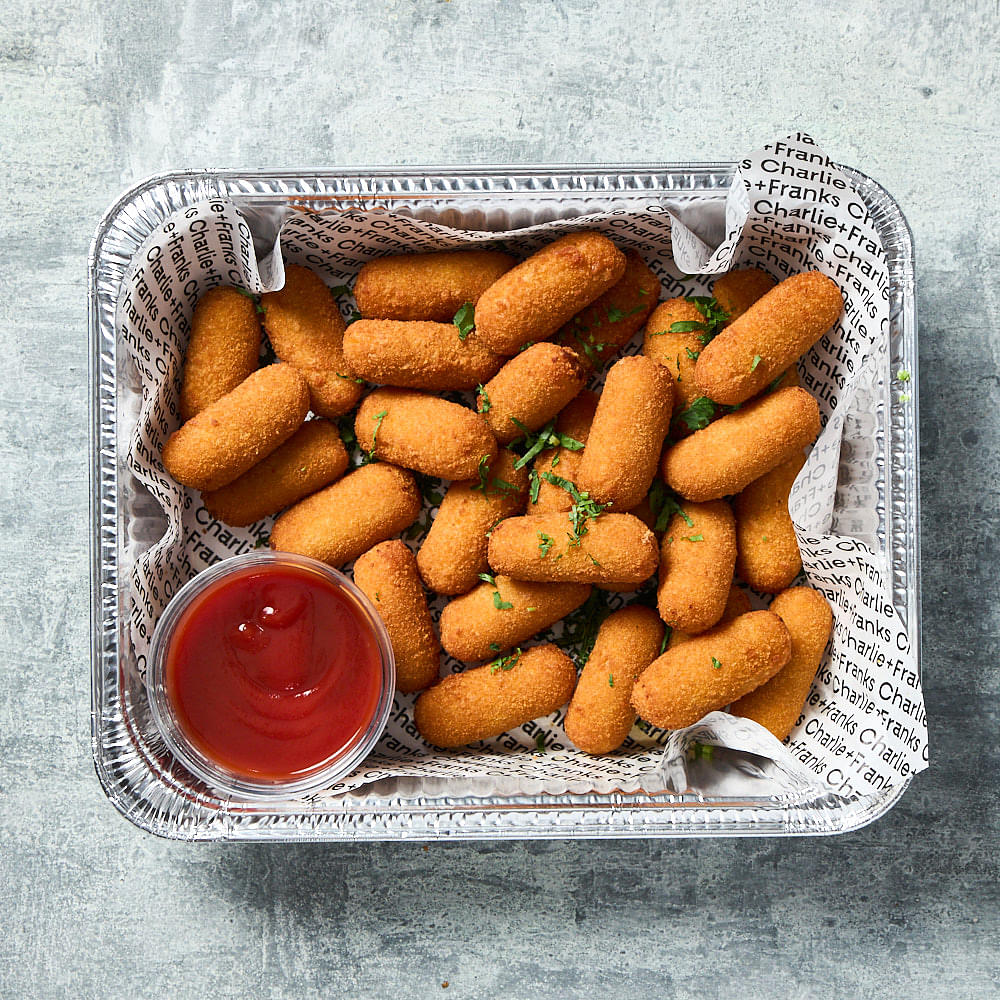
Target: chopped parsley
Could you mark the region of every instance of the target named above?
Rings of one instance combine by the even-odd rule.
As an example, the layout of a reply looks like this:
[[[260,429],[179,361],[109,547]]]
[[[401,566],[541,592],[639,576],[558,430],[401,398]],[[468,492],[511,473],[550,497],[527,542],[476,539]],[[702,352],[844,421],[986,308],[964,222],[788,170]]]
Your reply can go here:
[[[717,670],[721,670],[723,665],[717,658],[713,656],[712,659],[712,665],[713,669]]]
[[[698,336],[703,345],[707,345],[720,331],[729,319],[729,313],[722,309],[715,297],[699,296],[689,296],[684,300],[695,306],[702,314],[705,319],[706,330]]]
[[[787,374],[787,370],[782,372],[768,385],[767,390],[769,392],[773,392],[783,380]]]
[[[685,333],[703,331],[707,331],[708,327],[701,321],[676,321],[669,326],[669,331],[663,332],[678,333]]]
[[[761,355],[754,355],[751,365],[750,370],[752,373],[757,368],[761,360]]]
[[[693,401],[690,406],[678,414],[675,420],[684,423],[690,430],[699,430],[707,427],[715,412],[715,405],[712,400],[705,396],[700,396]]]
[[[532,469],[529,475],[529,501],[533,504],[537,503],[540,489],[541,481],[536,471]]]
[[[473,303],[469,302],[465,302],[456,313],[453,319],[453,323],[458,330],[459,339],[464,342],[474,328],[474,315],[475,309]]]
[[[545,742],[544,734],[540,730],[536,736],[536,751],[545,753],[547,749]]]
[[[332,296],[336,299],[346,295],[352,295],[352,290],[347,284],[341,284],[330,288],[329,290]]]
[[[660,532],[665,531],[674,514],[680,514],[689,527],[693,527],[694,523],[683,509],[677,495],[663,484],[658,478],[653,484],[648,495],[651,510],[655,519],[654,530]]]
[[[352,376],[339,372],[335,372],[336,376],[337,377],[344,380],[354,382],[363,385],[365,381],[361,378]]]
[[[375,423],[375,427],[372,433],[372,438],[371,447],[367,454],[367,462],[372,462],[376,461],[376,443],[377,435],[388,412],[385,408],[373,417]]]
[[[512,602],[504,601],[501,596],[498,590],[494,590],[492,596],[494,608],[498,610],[508,610],[513,608]]]
[[[499,657],[490,663],[490,671],[493,675],[498,671],[510,671],[516,666],[522,654],[522,650],[519,646],[508,655]]]
[[[482,413],[486,413],[490,411],[492,405],[486,389],[484,385],[480,384],[477,386],[477,390],[479,397],[478,412]]]
[[[595,587],[585,603],[565,617],[563,637],[566,644],[574,649],[578,663],[581,667],[585,665],[592,651],[600,626],[611,611],[606,602],[606,593]]]
[[[537,434],[532,432],[517,418],[511,417],[511,421],[523,432],[521,437],[514,442],[521,445],[527,449],[519,460],[514,464],[514,469],[521,469],[530,461],[546,448],[562,446],[572,451],[578,451],[583,449],[584,445],[575,439],[554,429],[555,419],[549,421]]]
[[[659,652],[661,656],[666,652],[674,629],[669,625],[665,625],[665,629]]]
[[[682,536],[681,540],[687,540],[693,542],[698,542],[704,540],[702,532],[691,536]]]
[[[485,573],[479,573],[478,578],[482,581],[495,587],[495,577],[489,574]]]
[[[490,650],[494,652],[499,652],[501,648],[500,644],[496,642],[490,642],[489,645]]]
[[[687,356],[690,360],[695,361],[700,357],[700,351],[694,351],[690,348],[686,347],[685,350]]]
[[[609,673],[608,680],[609,687],[613,688],[614,687],[614,683],[613,674]]]
[[[363,318],[361,312],[356,308],[354,308],[349,319],[349,323],[353,323]]]
[[[624,311],[614,306],[607,308],[607,318],[610,323],[614,323],[619,322],[623,319],[643,311],[644,307],[641,305],[630,310]]]
[[[589,493],[579,491],[573,482],[549,472],[543,472],[542,477],[551,483],[564,489],[569,492],[574,502],[569,512],[569,517],[573,530],[571,537],[571,544],[579,544],[581,538],[587,531],[587,521],[598,517],[613,504],[600,504],[590,498]]]
[[[554,538],[543,532],[538,532],[539,543],[538,547],[540,552],[540,558],[545,558],[554,544]]]
[[[594,565],[600,568],[603,568],[601,564],[596,559],[591,553],[586,553]]]

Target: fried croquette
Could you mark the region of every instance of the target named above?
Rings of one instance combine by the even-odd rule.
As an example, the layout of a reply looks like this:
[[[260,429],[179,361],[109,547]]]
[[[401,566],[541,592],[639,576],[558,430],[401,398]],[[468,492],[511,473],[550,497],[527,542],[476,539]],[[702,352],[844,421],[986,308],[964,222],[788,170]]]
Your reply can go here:
[[[497,354],[514,355],[527,343],[548,340],[566,323],[620,280],[625,270],[626,257],[607,237],[595,232],[580,232],[566,235],[549,244],[503,275],[482,294],[475,308],[475,325],[483,339]]]
[[[309,385],[312,409],[315,414],[326,417],[337,417],[347,413],[357,404],[363,390],[346,361],[343,352],[345,325],[331,292],[318,275],[306,268],[295,265],[285,265],[285,285],[278,291],[266,293],[261,297],[266,332],[276,355],[299,370]]]
[[[443,609],[440,620],[441,642],[447,653],[460,661],[475,661],[490,658],[528,639],[567,615],[585,602],[591,593],[591,585],[575,583],[538,583],[517,581],[503,575],[497,575],[492,582],[482,582],[471,591],[450,601]]]
[[[719,624],[732,620],[740,615],[748,613],[751,609],[751,603],[749,598],[741,588],[733,584],[730,589]],[[678,629],[672,629],[668,642],[668,648],[672,648],[694,637]]]
[[[805,456],[799,453],[745,487],[733,501],[733,510],[736,520],[737,555],[736,574],[757,592],[777,593],[788,587],[802,569],[802,563],[794,528],[788,509],[789,494],[795,479],[805,462]]]
[[[413,554],[403,541],[394,539],[376,545],[357,559],[353,571],[355,583],[374,605],[388,632],[396,664],[396,689],[403,693],[411,693],[428,687],[438,679],[441,647],[435,632]]]
[[[770,679],[790,661],[791,643],[788,630],[778,616],[768,611],[746,613],[733,620],[719,625],[662,654],[638,678],[632,693],[632,703],[639,716],[658,727],[678,729],[695,723],[711,711],[722,708]]]
[[[495,737],[535,719],[551,714],[565,704],[571,697],[577,676],[573,662],[553,644],[542,644],[523,651],[518,650],[492,663],[446,677],[418,698],[414,707],[414,722],[425,741],[438,747],[452,748]]]
[[[717,403],[737,406],[759,393],[832,327],[843,309],[843,294],[833,281],[819,272],[811,271],[788,277],[756,302],[741,316],[723,330],[701,351],[695,366],[695,379],[702,393]]]
[[[730,271],[718,277],[713,284],[712,293],[721,309],[728,314],[727,325],[739,318],[752,305],[776,286],[777,282],[769,273],[757,268],[744,268]]]
[[[655,571],[658,561],[658,549],[654,534],[638,519],[627,514],[606,514],[580,521],[578,530],[569,512],[507,518],[494,528],[489,539],[488,560],[493,570],[516,579],[543,582],[570,582],[629,585],[642,583]]]
[[[580,463],[576,481],[577,487],[601,503],[612,503],[615,509],[624,511],[639,504],[647,494],[657,470],[663,445],[671,420],[673,389],[671,379],[662,366],[647,357],[636,356],[620,359],[609,370]]]
[[[537,431],[564,408],[581,390],[586,380],[586,371],[575,352],[551,343],[538,343],[528,348],[506,363],[478,394],[478,406],[500,444],[506,444],[524,435],[525,431]]]
[[[653,610],[642,605],[632,605],[614,612],[602,623],[591,653],[580,677],[568,708],[564,725],[566,735],[580,749],[589,754],[611,753],[621,746],[635,722],[636,715],[630,701],[634,681],[659,655],[664,632],[663,625]]]
[[[305,423],[282,445],[235,481],[216,491],[203,493],[202,502],[212,517],[232,526],[246,526],[280,511],[333,482],[346,472],[348,456],[336,426],[323,419],[313,419]]]
[[[565,489],[545,478],[544,473],[575,482],[583,450],[561,446],[542,451],[534,460],[533,470],[537,478],[537,491],[535,500],[528,505],[528,513],[535,514],[558,511],[569,511],[573,504],[573,499]],[[554,430],[585,446],[598,401],[598,395],[590,390],[583,390],[560,411]]]
[[[833,624],[833,615],[829,604],[824,596],[812,588],[803,586],[789,589],[777,595],[769,609],[783,621],[791,637],[791,661],[768,681],[736,701],[730,707],[731,714],[751,719],[768,729],[779,741],[786,738],[799,717],[829,639]]]
[[[525,469],[514,469],[516,457],[506,450],[501,450],[480,479],[451,483],[417,555],[417,563],[421,576],[428,587],[439,594],[452,595],[464,594],[477,585],[479,574],[488,570],[487,554],[488,533],[503,518],[524,513],[527,493],[527,475]]]
[[[462,250],[452,251],[391,255],[368,262],[361,268],[354,286],[354,296],[363,318],[407,321],[428,320],[450,323],[458,310],[467,302],[475,305],[484,291],[516,263],[515,258],[503,252],[490,250]]]
[[[261,337],[261,329],[255,301],[249,294],[233,287],[218,287],[208,291],[198,300],[193,313],[190,336],[184,358],[180,395],[180,415],[184,422],[234,389],[258,368]]]
[[[735,525],[732,510],[723,499],[700,504],[687,502],[671,517],[663,536],[660,559],[657,604],[661,618],[670,626],[692,635],[703,632],[720,621],[730,592],[736,555]]]
[[[477,476],[481,460],[492,461],[497,452],[495,439],[482,416],[459,404],[412,390],[383,388],[369,394],[358,409],[355,420],[355,434],[360,447],[379,459],[432,476],[450,480],[466,480]]]
[[[814,441],[820,429],[819,405],[809,392],[799,387],[791,387],[770,393],[717,420],[666,450],[662,463],[662,473],[666,484],[686,499],[702,502],[741,492],[749,484],[792,457]]]
[[[678,332],[670,328],[676,324],[697,324],[704,327],[704,316],[694,305],[683,298],[673,298],[659,305],[647,321],[643,338],[643,354],[662,365],[668,372],[673,383],[673,412],[677,413],[689,407],[694,400],[702,395],[694,378],[694,366],[703,345],[696,330],[682,328]]]
[[[302,500],[278,518],[270,536],[270,548],[306,555],[334,566],[341,566],[350,562],[375,545],[405,530],[417,519],[423,506],[420,491],[411,473],[395,466],[380,462],[357,468],[332,485]]]
[[[344,339],[344,355],[352,371],[371,383],[433,391],[470,390],[487,381],[499,371],[505,359],[487,348],[473,330],[463,341],[455,324],[424,321],[360,320],[348,326]]]
[[[162,450],[162,460],[165,468],[179,484],[203,491],[217,490],[237,479],[290,438],[304,421],[309,409],[309,392],[305,380],[292,366],[276,364],[255,371],[238,386],[194,416],[170,436]]]
[[[635,250],[624,250],[626,259],[625,270],[620,280],[562,328],[555,339],[558,343],[574,350],[590,368],[599,370],[626,345],[643,325],[658,302],[661,282]]]

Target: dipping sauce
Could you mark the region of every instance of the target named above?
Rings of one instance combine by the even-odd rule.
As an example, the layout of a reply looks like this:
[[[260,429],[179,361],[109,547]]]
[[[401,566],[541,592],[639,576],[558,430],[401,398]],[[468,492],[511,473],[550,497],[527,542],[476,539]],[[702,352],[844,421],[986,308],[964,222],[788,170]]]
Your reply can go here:
[[[369,622],[351,596],[324,575],[303,565],[267,563],[243,567],[210,583],[186,606],[171,634],[165,658],[164,684],[179,730],[202,755],[239,776],[270,781],[292,780],[317,771],[371,728],[384,682],[380,647]]]

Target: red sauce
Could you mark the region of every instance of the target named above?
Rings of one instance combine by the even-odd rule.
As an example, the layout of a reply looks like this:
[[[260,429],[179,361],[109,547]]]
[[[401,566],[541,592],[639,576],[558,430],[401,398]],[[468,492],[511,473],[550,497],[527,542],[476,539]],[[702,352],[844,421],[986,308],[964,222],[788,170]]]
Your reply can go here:
[[[325,577],[302,566],[251,566],[209,585],[181,615],[167,651],[165,675],[166,692],[182,732],[206,757],[244,777],[285,780],[314,772],[367,729],[376,711],[382,677],[378,643],[361,611]]]

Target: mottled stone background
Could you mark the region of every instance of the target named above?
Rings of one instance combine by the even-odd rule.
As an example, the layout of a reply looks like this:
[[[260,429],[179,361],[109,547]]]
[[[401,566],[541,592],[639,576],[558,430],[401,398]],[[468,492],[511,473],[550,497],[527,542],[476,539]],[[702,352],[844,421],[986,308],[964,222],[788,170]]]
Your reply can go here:
[[[202,3],[183,0],[48,3],[2,0],[0,11],[0,346],[6,367],[0,383],[0,997],[636,997],[976,997],[998,995],[998,508],[998,11],[997,2],[714,2],[403,0]],[[116,814],[101,793],[90,760],[88,658],[86,252],[99,215],[127,183],[170,167],[727,160],[794,128],[809,129],[829,154],[874,176],[901,202],[915,233],[919,274],[924,676],[934,763],[890,814],[859,833],[828,840],[329,846],[176,845],[145,836]]]

